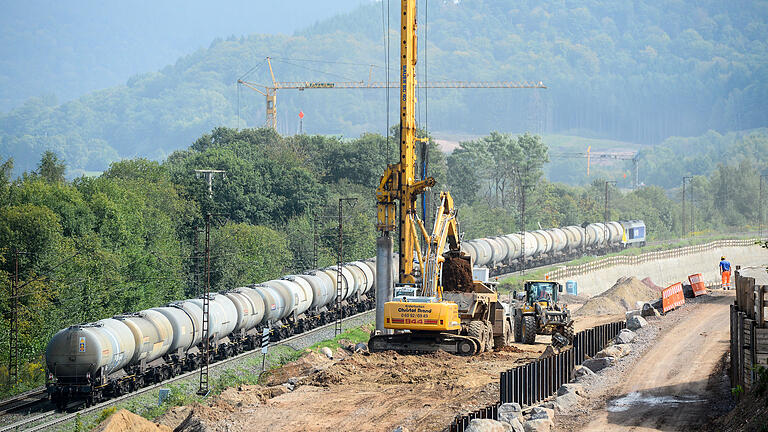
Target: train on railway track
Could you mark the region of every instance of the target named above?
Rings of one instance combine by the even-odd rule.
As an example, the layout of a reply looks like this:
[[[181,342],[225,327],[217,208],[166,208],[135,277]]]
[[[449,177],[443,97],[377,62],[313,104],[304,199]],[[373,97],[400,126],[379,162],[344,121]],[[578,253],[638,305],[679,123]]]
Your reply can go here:
[[[71,326],[56,333],[46,348],[47,392],[60,410],[73,401],[85,402],[86,406],[131,392],[137,389],[198,368],[204,360],[202,347],[203,337],[203,298],[195,298],[137,312],[119,315],[92,323]],[[209,364],[261,346],[262,329],[269,327],[272,341],[277,341],[370,309],[374,308],[375,262],[371,259],[343,264],[340,275],[337,267],[325,268],[209,295]]]
[[[529,232],[523,232],[463,241],[461,245],[462,251],[471,257],[475,266],[489,268],[491,276],[518,271],[524,268],[530,268],[570,260],[586,254],[600,255],[635,246],[644,246],[646,242],[646,227],[642,220],[614,221],[604,223],[591,223],[580,226],[568,226],[561,228],[542,229]]]
[[[90,405],[198,368],[204,359],[200,350],[203,340],[203,298],[195,298],[137,312],[119,315],[92,323],[75,325],[59,331],[51,339],[46,349],[47,393],[60,410],[75,400]],[[272,341],[277,341],[373,308],[376,276],[375,259],[345,263],[339,276],[336,266],[210,294],[209,364],[261,346],[261,331],[269,327]],[[474,266],[489,266],[493,275],[570,259],[585,253],[600,254],[635,245],[645,245],[645,226],[642,220],[588,224],[583,227],[573,226],[470,240],[461,243],[462,251],[470,256]],[[393,271],[395,280],[398,270],[396,266]]]

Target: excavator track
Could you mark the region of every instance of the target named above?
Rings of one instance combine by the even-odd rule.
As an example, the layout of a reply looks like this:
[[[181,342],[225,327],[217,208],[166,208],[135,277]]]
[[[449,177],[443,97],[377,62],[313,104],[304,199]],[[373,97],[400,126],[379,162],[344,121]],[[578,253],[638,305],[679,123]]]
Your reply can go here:
[[[482,351],[482,346],[480,340],[474,337],[460,335],[449,333],[419,332],[410,332],[387,335],[375,335],[371,337],[368,343],[369,350],[373,352],[394,351],[407,354],[418,354],[435,352],[439,350],[458,355],[467,356],[476,355]]]

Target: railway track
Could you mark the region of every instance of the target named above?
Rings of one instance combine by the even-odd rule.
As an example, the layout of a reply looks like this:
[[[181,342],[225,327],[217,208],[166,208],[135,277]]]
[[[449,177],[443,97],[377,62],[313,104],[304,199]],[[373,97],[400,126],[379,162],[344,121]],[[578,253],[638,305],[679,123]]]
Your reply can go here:
[[[11,398],[0,401],[0,416],[16,412],[21,411],[28,407],[38,403],[47,396],[45,387],[40,387],[35,389],[19,394]]]
[[[48,400],[45,388],[41,387],[0,402],[0,419],[8,415],[21,414],[26,410],[30,412],[37,408],[36,413],[16,422],[0,426],[0,432],[15,431],[35,431],[44,430],[67,422],[80,415],[97,411],[131,398],[149,392],[158,388],[193,376],[200,371],[194,370],[143,388],[133,392],[95,405],[87,408],[78,409],[69,413],[58,413]],[[273,345],[293,345],[302,346],[301,341],[322,331],[334,327],[334,322],[297,335],[292,336],[274,343]],[[213,370],[219,369],[228,364],[261,353],[256,349],[216,362],[209,367]],[[369,310],[343,319],[344,322],[373,313],[373,310]],[[530,271],[551,266],[558,263],[550,263],[528,268],[525,270]],[[498,275],[498,276],[519,273],[519,271],[515,271]],[[661,244],[666,241],[655,241],[648,244]],[[310,346],[310,343],[303,346]]]
[[[41,431],[67,422],[75,418],[76,416],[99,411],[110,406],[167,385],[196,375],[200,371],[194,370],[163,381],[140,389],[128,394],[85,408],[79,409],[70,413],[57,413],[53,406],[48,410],[8,425],[0,426],[0,432],[23,431]],[[303,347],[312,345],[312,337],[321,331],[334,328],[335,323],[330,323],[297,335],[292,336],[272,344],[274,346],[285,345]],[[211,370],[219,369],[228,364],[261,353],[258,348],[214,363],[209,366]],[[344,318],[343,322],[361,318],[368,314],[372,314],[375,310],[369,310]],[[47,399],[36,403],[50,404]],[[310,343],[302,343],[302,339],[309,339]],[[44,395],[45,389],[40,390]],[[57,418],[50,419],[53,415]]]

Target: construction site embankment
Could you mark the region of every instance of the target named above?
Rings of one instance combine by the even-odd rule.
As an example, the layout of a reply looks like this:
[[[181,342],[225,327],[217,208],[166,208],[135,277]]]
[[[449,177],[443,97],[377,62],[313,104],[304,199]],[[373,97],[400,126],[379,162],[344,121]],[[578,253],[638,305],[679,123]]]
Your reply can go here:
[[[757,265],[768,261],[768,250],[747,240],[721,240],[702,245],[692,246],[664,251],[644,253],[640,255],[611,257],[575,267],[563,267],[549,274],[549,278],[564,283],[569,280],[577,282],[579,296],[595,296],[611,288],[619,278],[631,275],[641,278],[648,278],[657,285],[663,288],[673,283],[687,280],[689,275],[701,273],[706,284],[720,283],[719,264],[720,256],[725,256],[730,262],[745,266]]]

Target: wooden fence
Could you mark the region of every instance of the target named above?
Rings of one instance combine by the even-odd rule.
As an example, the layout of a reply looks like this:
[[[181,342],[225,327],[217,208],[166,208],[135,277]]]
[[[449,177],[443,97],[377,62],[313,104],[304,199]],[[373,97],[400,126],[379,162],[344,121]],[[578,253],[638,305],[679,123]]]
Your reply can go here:
[[[735,275],[736,299],[730,310],[730,346],[731,362],[729,376],[733,388],[739,386],[746,391],[750,389],[755,379],[755,366],[760,365],[768,368],[768,326],[766,322],[768,318],[768,273],[764,267],[741,268],[737,267]]]
[[[573,266],[564,266],[545,274],[549,280],[560,280],[619,265],[635,265],[662,259],[675,258],[705,252],[724,247],[735,247],[753,245],[756,241],[747,239],[745,240],[720,240],[704,244],[684,247],[662,251],[649,252],[638,255],[623,255],[603,258],[595,261]]]

